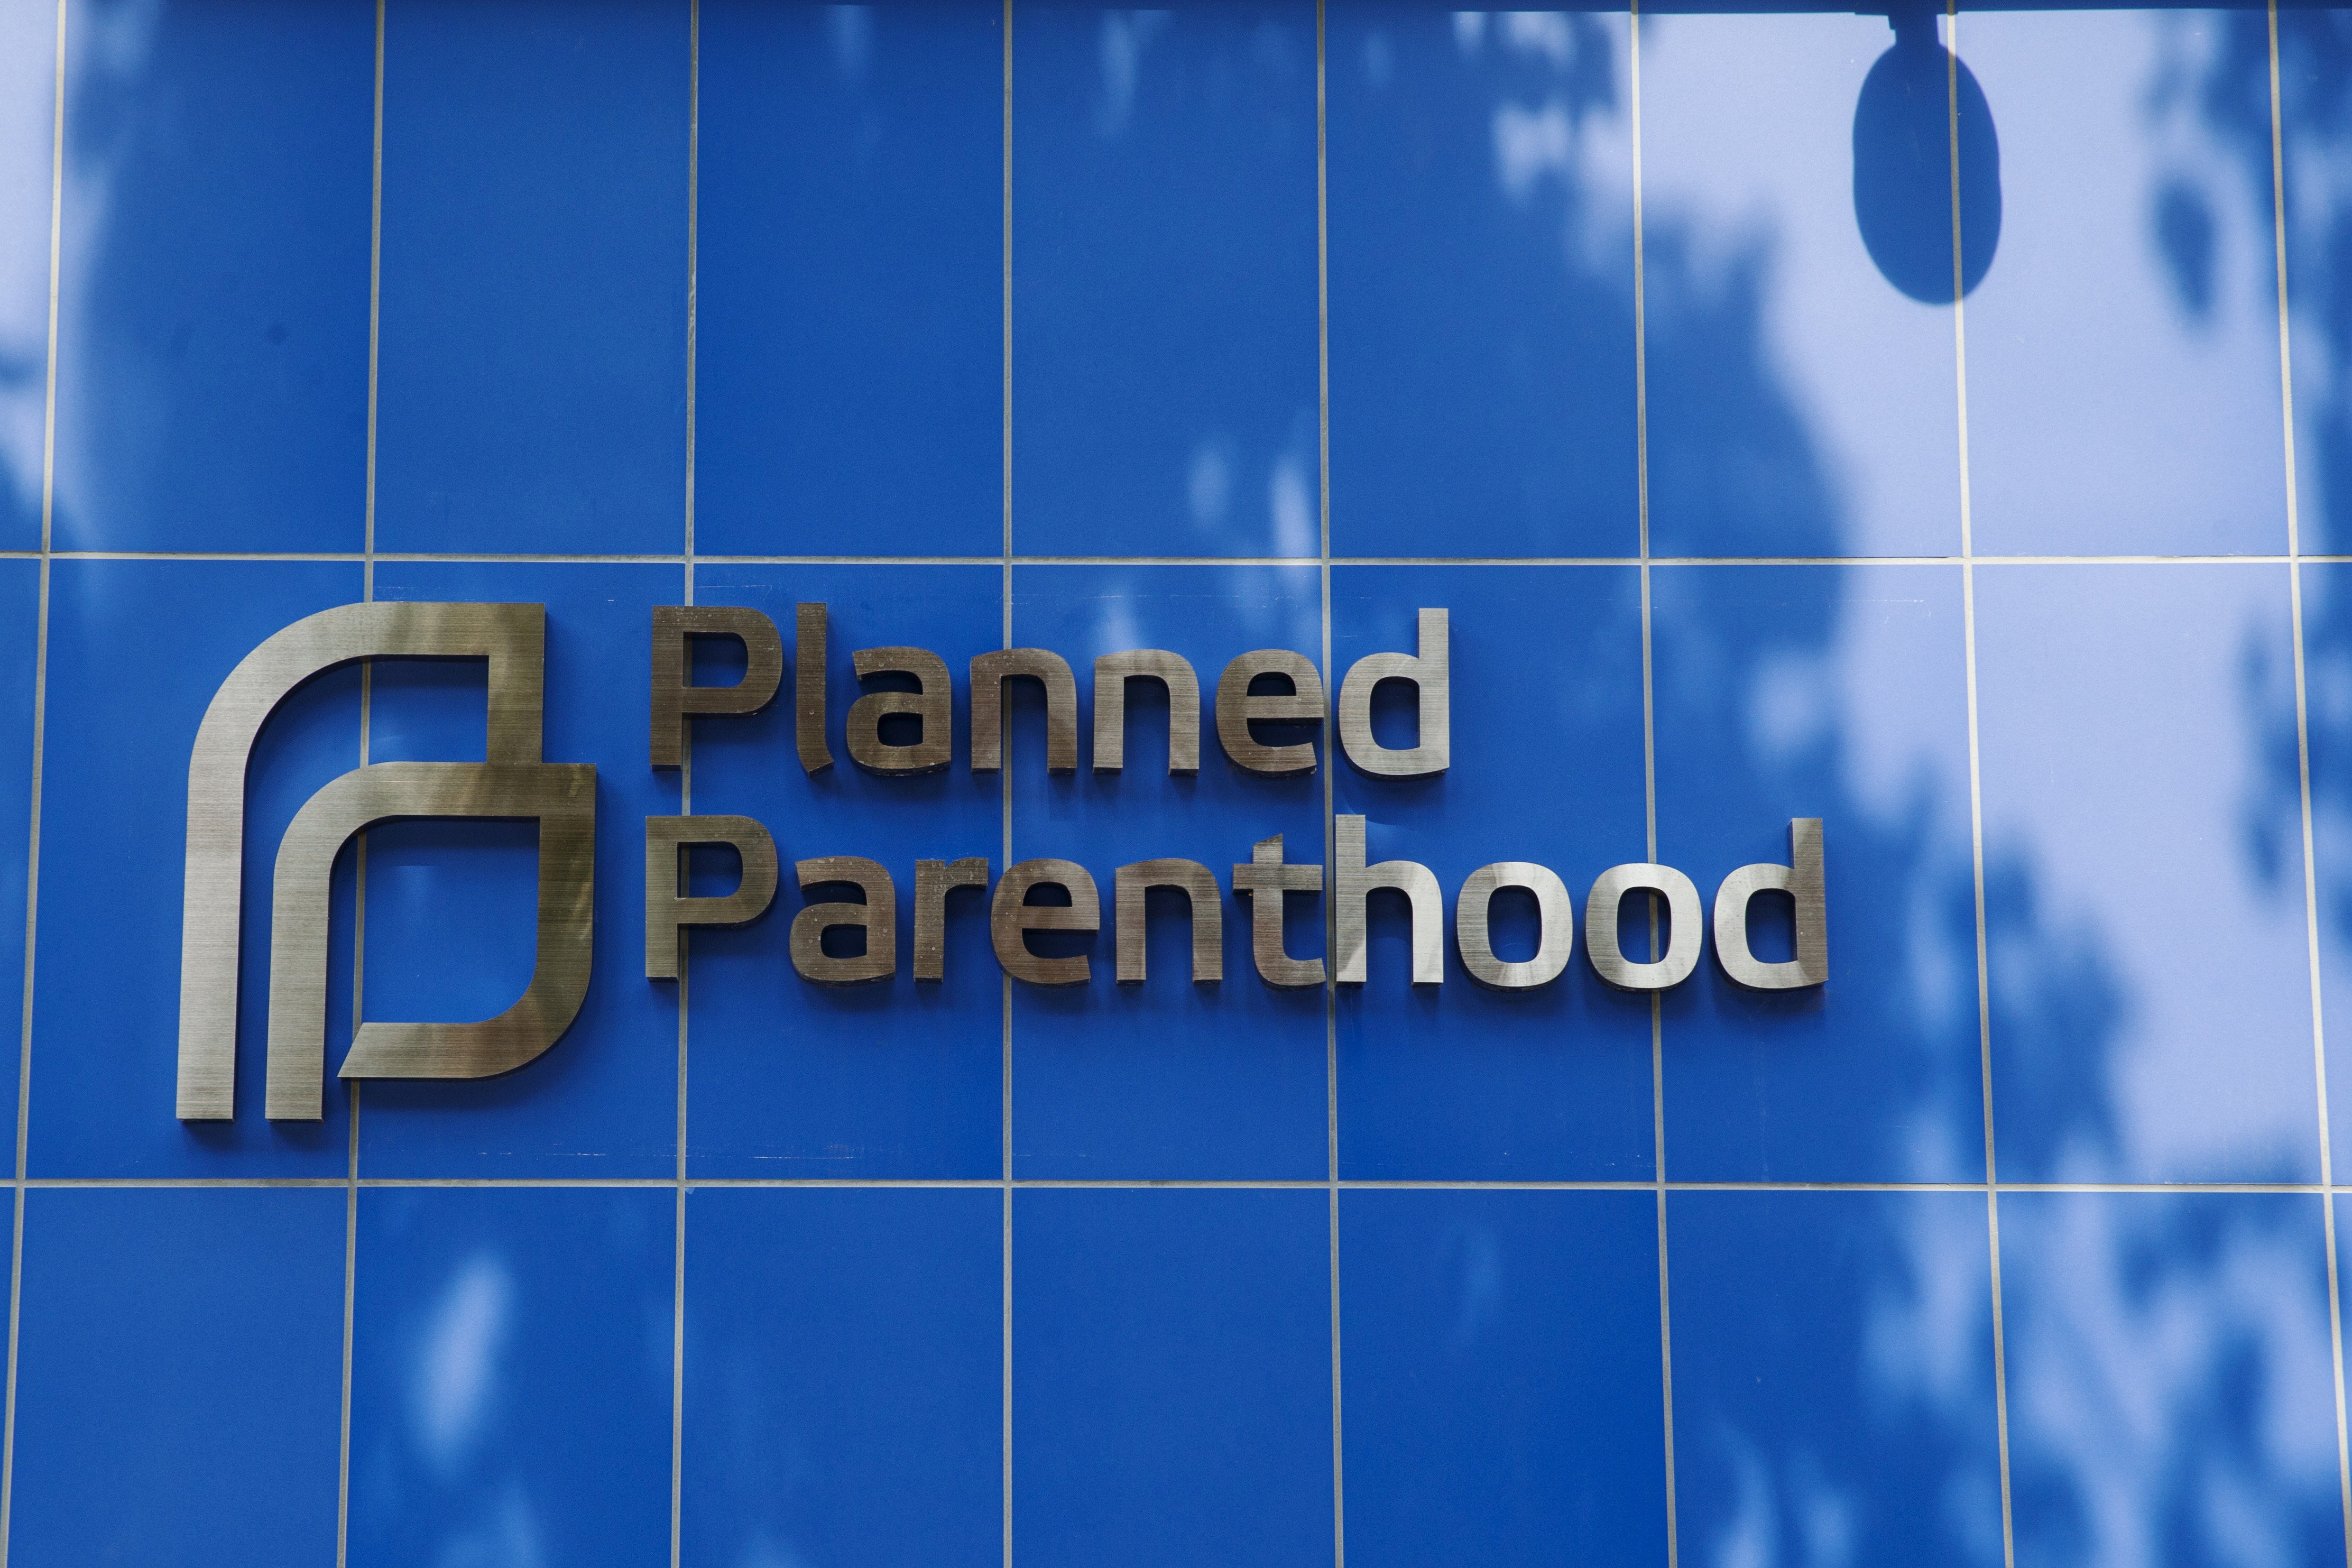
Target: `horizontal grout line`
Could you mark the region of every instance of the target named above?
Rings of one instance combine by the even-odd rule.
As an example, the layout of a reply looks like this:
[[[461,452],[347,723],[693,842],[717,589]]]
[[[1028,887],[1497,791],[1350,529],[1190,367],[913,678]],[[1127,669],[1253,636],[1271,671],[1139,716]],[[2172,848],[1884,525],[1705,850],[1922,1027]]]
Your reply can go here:
[[[321,563],[577,564],[682,565],[683,554],[594,554],[452,552],[320,552],[77,551],[48,552],[47,559],[62,561],[176,561]],[[1971,561],[1978,566],[2145,565],[2242,565],[2334,564],[2352,563],[2352,555],[1977,555]],[[1655,568],[1805,566],[1962,566],[1971,559],[1959,556],[1853,556],[1652,557],[1646,564]],[[1333,567],[1639,568],[1641,557],[1334,557]],[[1314,557],[1102,556],[1013,556],[1014,566],[1154,566],[1319,569]],[[1003,567],[1003,557],[886,555],[730,556],[697,553],[693,564],[724,566],[853,565]],[[0,550],[0,560],[37,561],[44,557],[38,550]]]
[[[2217,1183],[2133,1184],[2000,1182],[1990,1190],[2002,1194],[2352,1194],[2352,1186],[2286,1183]],[[194,1178],[122,1177],[119,1178],[28,1178],[26,1186],[38,1189],[343,1189],[348,1178]],[[1335,1185],[1343,1190],[1654,1192],[1660,1184],[1651,1181],[1435,1180],[1340,1180]],[[1668,1192],[1845,1192],[1985,1194],[1989,1187],[1980,1183],[1666,1181]],[[1000,1178],[688,1178],[688,1189],[875,1188],[1000,1189],[1006,1184]],[[674,1190],[676,1178],[359,1178],[362,1188],[555,1188]],[[1335,1184],[1319,1180],[1108,1179],[1014,1179],[1009,1184],[1024,1189],[1328,1190]]]

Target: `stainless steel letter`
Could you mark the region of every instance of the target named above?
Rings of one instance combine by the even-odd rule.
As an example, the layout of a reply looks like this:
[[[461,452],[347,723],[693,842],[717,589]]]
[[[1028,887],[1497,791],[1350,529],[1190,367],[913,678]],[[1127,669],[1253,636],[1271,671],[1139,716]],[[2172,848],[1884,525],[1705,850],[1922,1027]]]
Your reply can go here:
[[[951,890],[968,888],[987,888],[990,861],[985,857],[970,857],[949,862],[934,859],[920,859],[917,862],[914,918],[914,978],[919,982],[940,982],[944,979],[945,903]]]
[[[1076,700],[1074,677],[1066,659],[1042,648],[1011,648],[982,654],[971,660],[971,765],[973,772],[1001,771],[1003,752],[1002,689],[1004,679],[1019,677],[1037,679],[1044,688],[1046,702],[1048,773],[1070,773],[1076,768]]]
[[[1126,687],[1129,679],[1159,679],[1167,689],[1169,705],[1169,773],[1181,775],[1198,773],[1200,746],[1200,693],[1196,674],[1189,662],[1176,653],[1144,648],[1098,656],[1095,662],[1093,769],[1097,773],[1123,771]]]
[[[1448,610],[1423,608],[1418,612],[1418,656],[1378,652],[1357,660],[1344,679],[1339,701],[1339,737],[1349,760],[1365,773],[1381,776],[1412,777],[1445,772],[1450,761],[1450,658]],[[1378,743],[1372,733],[1370,708],[1376,686],[1387,679],[1410,680],[1417,689],[1418,738],[1415,747],[1391,750]]]
[[[1115,873],[1115,910],[1118,984],[1140,984],[1146,978],[1146,890],[1153,886],[1182,889],[1188,898],[1192,979],[1196,984],[1222,982],[1222,913],[1220,890],[1208,868],[1197,862],[1178,858],[1158,858],[1119,867]]]
[[[646,817],[645,866],[646,907],[644,915],[646,978],[677,980],[682,969],[683,930],[688,926],[739,927],[759,919],[770,906],[778,883],[778,858],[773,840],[763,825],[744,816],[657,816]],[[683,895],[680,848],[688,845],[724,844],[735,848],[741,860],[740,877],[736,890],[720,897],[688,897]]]
[[[686,725],[688,715],[748,715],[763,710],[776,694],[783,671],[780,634],[772,620],[759,610],[745,607],[656,605],[653,610],[651,655],[650,752],[654,768],[677,768],[684,755]],[[740,681],[730,686],[698,686],[690,683],[689,639],[698,637],[730,637],[742,644],[746,653],[746,668]]]
[[[1216,720],[1220,742],[1234,766],[1265,777],[1312,772],[1318,763],[1313,742],[1270,746],[1256,740],[1250,728],[1253,721],[1321,722],[1324,713],[1323,688],[1316,667],[1303,656],[1286,649],[1265,649],[1244,653],[1231,660],[1221,676],[1216,693]],[[1261,673],[1287,676],[1295,689],[1289,694],[1249,695],[1251,681]]]
[[[847,742],[854,762],[872,772],[887,776],[907,776],[939,771],[950,765],[951,740],[950,688],[946,664],[936,655],[919,648],[897,647],[858,650],[852,656],[856,673],[862,679],[884,672],[912,674],[919,681],[919,692],[878,691],[861,696],[853,705],[846,721]],[[889,716],[913,716],[920,721],[921,738],[910,746],[887,745],[879,739],[880,721]]]
[[[189,768],[176,1110],[183,1120],[219,1120],[233,1116],[246,768],[253,744],[268,715],[294,689],[332,668],[370,658],[484,658],[488,664],[486,764],[516,769],[541,763],[544,609],[539,605],[369,603],[320,611],[277,633],[244,658],[210,702],[192,750]],[[542,848],[541,964],[562,962],[575,933],[580,964],[586,963],[586,908],[579,932],[550,931],[546,855]],[[410,773],[420,801],[407,815],[437,814],[442,794],[429,777]],[[511,815],[538,816],[535,806]]]
[[[479,1079],[520,1068],[551,1047],[576,1016],[589,984],[592,956],[595,768],[591,764],[394,763],[356,768],[321,788],[299,809],[281,842],[274,875],[265,1113],[271,1120],[319,1120],[322,1115],[326,956],[331,870],[340,847],[352,835],[376,822],[408,817],[536,818],[539,824],[537,951],[532,975],[520,997],[499,1016],[478,1023],[362,1023],[339,1070],[343,1079]]]
[[[1503,861],[1484,867],[1468,877],[1457,896],[1456,941],[1465,968],[1475,981],[1496,989],[1528,989],[1548,984],[1564,972],[1573,948],[1573,907],[1567,889],[1557,875],[1540,864]],[[1537,953],[1528,961],[1503,962],[1493,953],[1488,929],[1489,906],[1494,894],[1501,888],[1520,888],[1534,893],[1538,906],[1540,932]]]
[[[1369,892],[1382,888],[1404,892],[1410,900],[1412,952],[1412,984],[1440,984],[1443,980],[1443,895],[1433,873],[1421,864],[1395,859],[1366,867],[1365,817],[1341,815],[1335,819],[1337,858],[1335,908],[1339,960],[1336,980],[1342,984],[1362,984],[1366,975],[1366,908]]]
[[[824,985],[847,985],[888,979],[896,971],[896,904],[894,882],[887,869],[874,860],[855,857],[826,857],[798,861],[795,869],[801,889],[834,883],[856,884],[865,892],[865,903],[833,902],[807,905],[796,914],[788,935],[793,966],[806,980]],[[833,957],[823,952],[822,938],[825,929],[839,926],[859,927],[866,931],[864,953],[848,957]]]
[[[1602,980],[1622,989],[1645,991],[1664,990],[1686,979],[1697,964],[1702,944],[1702,907],[1695,886],[1685,874],[1670,867],[1644,862],[1612,867],[1597,879],[1588,897],[1585,918],[1587,955]],[[1619,926],[1620,907],[1624,895],[1636,890],[1652,891],[1666,898],[1670,928],[1668,951],[1663,959],[1647,963],[1630,962],[1622,953]]]
[[[1713,910],[1716,954],[1727,975],[1740,985],[1767,990],[1793,989],[1825,984],[1827,976],[1825,896],[1822,820],[1804,817],[1790,822],[1792,865],[1753,864],[1735,869],[1720,886]],[[1747,916],[1750,899],[1766,889],[1789,891],[1794,902],[1794,959],[1789,962],[1765,963],[1755,959],[1748,945]]]
[[[991,907],[991,938],[1003,970],[1016,979],[1041,985],[1083,984],[1090,978],[1090,959],[1085,954],[1048,959],[1034,954],[1025,947],[1026,930],[1095,931],[1099,930],[1100,902],[1097,886],[1083,867],[1062,859],[1033,859],[1013,865],[997,883]],[[1044,882],[1066,887],[1072,901],[1069,906],[1033,906],[1024,902],[1030,889]]]
[[[1253,898],[1252,946],[1254,962],[1261,979],[1271,987],[1295,989],[1321,985],[1325,980],[1325,965],[1321,959],[1296,960],[1287,956],[1285,946],[1284,895],[1288,892],[1319,892],[1323,886],[1323,868],[1319,865],[1285,865],[1283,836],[1278,834],[1253,845],[1253,861],[1233,867],[1233,886],[1236,896],[1247,894]]]
[[[794,665],[795,683],[795,738],[797,753],[806,773],[813,775],[835,765],[827,737],[826,664],[827,655],[827,608],[823,602],[797,604]]]

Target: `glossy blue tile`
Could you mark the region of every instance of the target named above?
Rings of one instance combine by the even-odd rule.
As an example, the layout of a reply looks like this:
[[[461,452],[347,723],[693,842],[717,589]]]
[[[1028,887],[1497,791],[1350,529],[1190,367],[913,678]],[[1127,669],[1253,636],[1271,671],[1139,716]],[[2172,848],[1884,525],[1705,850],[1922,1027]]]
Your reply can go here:
[[[645,747],[651,605],[678,597],[677,567],[573,563],[488,565],[385,563],[375,569],[378,600],[534,602],[547,606],[544,759],[598,767],[593,968],[580,1016],[549,1052],[509,1076],[481,1082],[377,1082],[365,1085],[361,1159],[368,1176],[661,1178],[675,1172],[678,1026],[675,994],[643,976],[643,818],[677,811],[677,779],[649,767]],[[474,1020],[500,1014],[526,986],[536,957],[537,829],[531,823],[417,821],[379,826],[368,835],[363,1013],[370,1020]],[[486,667],[478,662],[384,661],[374,668],[370,710],[370,760],[481,761],[487,734]]]
[[[1644,283],[1651,550],[1664,555],[1941,555],[1959,552],[1959,506],[1946,57],[1927,33],[1898,45],[1883,16],[1664,16],[1645,29],[1643,44]],[[1902,190],[1884,192],[1867,177],[1884,167]]]
[[[0,852],[0,952],[22,952],[25,931],[29,853],[16,853],[17,834],[29,835],[35,754],[35,717],[39,596],[39,566],[32,561],[0,562],[0,625],[9,629],[0,635],[0,835],[9,849]],[[7,1016],[22,1017],[22,988],[26,974],[21,963],[0,968],[0,1005],[10,1008]],[[0,1102],[14,1125],[15,1090],[0,1091]]]
[[[340,1190],[31,1191],[26,1200],[10,1558],[22,1565],[167,1562],[222,1568],[293,1568],[336,1557],[346,1197]]]
[[[1976,621],[1995,1122],[2003,1180],[2137,1182],[2316,1180],[2318,1172],[2311,1002],[2295,764],[2287,572],[2282,566],[2022,567],[1977,572]]]
[[[1677,1510],[1682,1549],[1712,1562],[1898,1562],[1991,1568],[2004,1560],[1986,1200],[1965,1193],[1676,1192],[1669,1199]]]
[[[1982,86],[1997,132],[2000,234],[1983,281],[1967,301],[1969,454],[1975,550],[1990,553],[2278,553],[2285,547],[2278,300],[2267,140],[2249,145],[2250,116],[2217,114],[2216,105],[2261,104],[2268,98],[2268,54],[2262,12],[1974,12],[1959,25],[1959,55]],[[1982,180],[1993,154],[1982,144],[1962,147],[1962,180]]]
[[[364,542],[373,14],[362,0],[317,5],[238,0],[234,5],[72,8],[69,15],[65,193],[58,282],[55,544],[72,549],[355,551]]]
[[[2352,546],[2352,11],[2282,5],[2278,13],[2279,106],[2295,424],[2294,459],[2302,550],[2341,554]],[[2243,157],[2257,148],[2267,156],[2268,99],[2236,93],[2207,100],[2206,113],[2228,119]]]
[[[1313,555],[1318,552],[1316,10],[1300,0],[1134,13],[1050,1],[1015,8],[1012,62],[1012,370],[1014,548],[1023,554]]]
[[[0,14],[0,363],[7,369],[0,383],[0,549],[37,549],[40,545],[49,321],[49,252],[55,115],[57,16],[54,8],[18,5]]]
[[[1014,1199],[1013,1311],[1013,1511],[1019,1559],[1037,1568],[1068,1564],[1297,1563],[1325,1561],[1333,1549],[1332,1362],[1328,1196],[1322,1190],[1024,1189]]]
[[[28,1167],[35,1176],[342,1176],[349,1158],[344,1094],[330,1084],[323,1122],[267,1121],[261,1117],[273,868],[283,832],[305,800],[361,761],[359,675],[349,669],[315,679],[283,704],[259,736],[247,773],[236,1120],[183,1123],[173,1118],[187,767],[197,728],[218,686],[251,649],[296,619],[362,596],[358,564],[195,562],[59,561],[52,566],[37,994]],[[351,850],[339,860],[329,952],[328,1019],[350,1017]]]
[[[694,1174],[712,1178],[998,1178],[1003,1167],[1003,983],[989,945],[985,895],[963,891],[949,900],[945,982],[919,984],[912,978],[912,896],[916,859],[984,856],[1002,872],[1003,837],[1001,782],[967,767],[967,668],[973,654],[1003,646],[1002,570],[995,566],[704,567],[698,575],[698,603],[757,606],[778,623],[791,660],[796,602],[829,604],[828,736],[835,765],[812,777],[802,771],[795,751],[791,690],[758,717],[698,721],[693,742],[693,805],[698,812],[748,814],[772,830],[784,871],[773,907],[756,925],[690,933],[689,1152]],[[893,875],[898,896],[898,974],[887,984],[822,987],[798,977],[788,958],[788,928],[801,908],[835,895],[803,895],[788,868],[799,860],[838,854],[877,859]],[[912,777],[877,777],[852,763],[844,739],[845,716],[865,688],[853,672],[855,649],[892,646],[924,647],[942,658],[953,679],[954,763],[944,772]]]
[[[1439,1562],[1663,1561],[1667,1528],[1654,1196],[1648,1193],[1351,1191],[1340,1200],[1340,1237],[1347,1548],[1349,1560],[1374,1566]]]
[[[1332,573],[1332,695],[1360,657],[1416,649],[1418,608],[1450,611],[1452,766],[1435,778],[1381,779],[1337,761],[1336,810],[1367,817],[1367,860],[1404,859],[1428,866],[1441,886],[1446,976],[1439,986],[1411,986],[1411,918],[1402,895],[1381,892],[1369,900],[1367,982],[1340,989],[1337,1007],[1340,1175],[1351,1179],[1648,1180],[1654,1167],[1653,1098],[1649,1001],[1610,990],[1578,953],[1559,979],[1535,991],[1493,992],[1472,981],[1459,961],[1454,915],[1459,887],[1478,868],[1500,860],[1533,860],[1561,877],[1580,921],[1583,892],[1606,867],[1645,858],[1640,583],[1633,569],[1587,567],[1538,569],[1356,567]],[[1496,953],[1509,960],[1533,956],[1538,937],[1533,898],[1514,894],[1489,904]],[[1414,743],[1410,686],[1390,685],[1372,709],[1376,737],[1391,748]]]
[[[1713,952],[1663,1001],[1665,1163],[1670,1178],[1698,1181],[1975,1181],[1983,1179],[1983,1089],[1977,973],[1962,580],[1951,567],[1776,566],[1660,569],[1653,572],[1658,858],[1690,875],[1708,910],[1725,876],[1746,863],[1789,864],[1792,817],[1822,821],[1831,965],[1825,987],[1753,993],[1730,982]],[[1750,908],[1753,950],[1769,961],[1792,954],[1789,902],[1772,897]]]
[[[1089,947],[1094,980],[1082,987],[1013,986],[1013,1174],[1034,1179],[1322,1179],[1328,1172],[1327,996],[1323,988],[1276,991],[1258,979],[1251,954],[1252,902],[1231,893],[1231,872],[1258,840],[1281,833],[1288,859],[1312,864],[1323,860],[1323,780],[1317,774],[1263,779],[1232,766],[1215,736],[1215,686],[1227,661],[1246,650],[1280,647],[1319,657],[1322,605],[1317,567],[1016,567],[1013,626],[1015,645],[1047,647],[1070,661],[1080,696],[1081,766],[1074,775],[1046,775],[1044,702],[1036,681],[1008,682],[1013,854],[1075,859],[1096,878],[1104,923]],[[1191,662],[1202,689],[1201,769],[1193,778],[1167,773],[1168,700],[1157,683],[1129,683],[1125,767],[1118,774],[1093,772],[1093,662],[1098,655],[1139,647],[1175,651]],[[1219,885],[1224,979],[1213,986],[1192,982],[1186,899],[1173,890],[1148,895],[1147,981],[1139,986],[1116,984],[1115,871],[1120,864],[1178,856],[1206,866]],[[1319,898],[1286,898],[1292,956],[1319,955],[1324,906]]]
[[[376,547],[389,551],[676,552],[684,547],[690,20],[683,0],[569,7],[550,1],[486,9],[445,0],[399,0],[385,10],[380,394]]]
[[[696,505],[697,549],[705,553],[837,553],[848,530],[861,553],[995,554],[1002,552],[1003,242],[1003,39],[1000,10],[916,1],[869,7],[712,3],[700,13]]]
[[[1000,1190],[699,1190],[689,1194],[681,1542],[684,1560],[696,1563],[982,1563],[998,1559],[1003,1528],[1002,1194]]]
[[[2344,1547],[2321,1202],[2309,1194],[2003,1194],[2000,1203],[2002,1289],[2015,1560],[2021,1568],[2110,1561],[2174,1564],[2332,1562]]]
[[[1342,555],[1635,555],[1639,547],[1633,154],[1628,26],[1622,15],[1455,13],[1391,3],[1332,6],[1327,49],[1331,509],[1332,550]]]
[[[2316,937],[2323,1019],[2352,994],[2352,574],[2333,564],[2301,567],[2306,675],[2308,762]],[[2328,1124],[2338,1170],[2352,1153],[2352,1045],[2339,1029],[2325,1032]],[[2265,757],[2263,793],[2274,800],[2295,798],[2302,787],[2295,752],[2283,733]]]
[[[511,1189],[365,1190],[359,1200],[352,1359],[349,1560],[354,1567],[428,1563],[659,1562],[669,1549],[675,1194],[664,1189]]]

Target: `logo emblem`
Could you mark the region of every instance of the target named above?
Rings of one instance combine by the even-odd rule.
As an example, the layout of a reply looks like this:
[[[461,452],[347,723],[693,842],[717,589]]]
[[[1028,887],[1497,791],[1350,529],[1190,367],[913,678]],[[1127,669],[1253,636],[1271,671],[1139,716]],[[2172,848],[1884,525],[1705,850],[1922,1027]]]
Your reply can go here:
[[[278,847],[273,879],[265,1114],[273,1121],[322,1118],[330,872],[343,842],[373,823],[404,818],[535,818],[540,829],[535,970],[520,998],[497,1017],[473,1024],[362,1022],[339,1072],[341,1078],[457,1079],[490,1077],[524,1065],[549,1048],[576,1017],[589,982],[592,957],[594,765],[542,763],[544,605],[384,602],[345,605],[307,617],[274,635],[245,658],[213,697],[190,756],[176,1106],[180,1120],[227,1120],[234,1115],[246,772],[253,744],[270,714],[296,688],[335,667],[373,658],[488,660],[488,740],[486,763],[391,763],[356,768],[321,788],[299,809]]]

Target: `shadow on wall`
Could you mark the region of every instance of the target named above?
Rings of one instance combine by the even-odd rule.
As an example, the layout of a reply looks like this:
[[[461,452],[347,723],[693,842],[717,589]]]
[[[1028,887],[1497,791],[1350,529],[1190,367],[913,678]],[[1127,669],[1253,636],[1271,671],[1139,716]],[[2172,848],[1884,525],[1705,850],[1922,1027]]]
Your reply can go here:
[[[1936,305],[1951,301],[1954,284],[1952,123],[1955,94],[1959,144],[1961,242],[1958,251],[1958,282],[1963,296],[1977,288],[1993,261],[2000,228],[1999,142],[1986,97],[1967,65],[1955,61],[1937,38],[1937,12],[1922,7],[1897,12],[1891,19],[1896,40],[1872,68],[1862,86],[1853,123],[1853,202],[1857,226],[1873,261],[1888,282],[1911,299]]]

